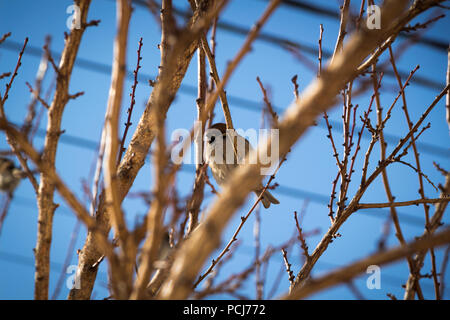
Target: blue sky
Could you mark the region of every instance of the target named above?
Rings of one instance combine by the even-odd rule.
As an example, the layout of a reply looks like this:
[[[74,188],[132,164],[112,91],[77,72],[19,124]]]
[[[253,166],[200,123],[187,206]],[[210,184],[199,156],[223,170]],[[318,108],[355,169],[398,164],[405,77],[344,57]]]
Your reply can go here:
[[[92,178],[92,166],[96,156],[96,145],[101,133],[110,83],[109,70],[116,27],[115,2],[110,0],[94,0],[89,11],[89,19],[101,19],[99,26],[88,29],[84,34],[70,84],[70,93],[85,91],[84,95],[67,103],[62,123],[65,132],[58,147],[57,169],[63,179],[83,199],[81,180]],[[337,171],[322,118],[318,126],[310,129],[292,150],[276,177],[280,189],[272,191],[282,204],[261,211],[261,238],[262,252],[268,246],[283,243],[294,233],[293,211],[301,211],[305,201],[309,201],[303,223],[304,231],[320,229],[320,233],[307,239],[311,251],[329,227],[327,204],[332,182]],[[67,0],[53,1],[0,0],[0,35],[12,31],[12,37],[0,46],[0,73],[11,71],[16,62],[19,49],[14,45],[23,43],[25,37],[29,37],[29,44],[5,108],[10,121],[22,123],[31,96],[24,82],[33,83],[40,60],[39,55],[33,55],[33,48],[41,48],[47,35],[52,36],[51,49],[58,53],[63,49],[68,14],[65,9],[73,3]],[[291,78],[297,73],[301,92],[315,76],[315,71],[307,68],[288,52],[277,46],[261,41],[256,41],[251,52],[246,56],[227,85],[227,89],[234,126],[245,129],[261,127],[262,96],[256,77],[260,78],[270,92],[271,102],[282,111],[293,101]],[[34,264],[33,249],[35,245],[37,212],[34,192],[28,181],[23,181],[17,189],[0,237],[0,299],[33,299]],[[340,229],[341,237],[335,240],[317,264],[313,276],[319,275],[374,252],[388,213],[385,209],[356,212]],[[127,70],[134,70],[139,37],[143,38],[141,80],[138,85],[131,133],[135,127],[151,91],[147,79],[154,79],[159,62],[159,29],[152,15],[144,7],[136,6],[130,25]],[[406,91],[409,111],[414,122],[444,86],[447,63],[447,51],[418,45],[408,47],[397,61],[398,68],[407,73],[420,63],[417,75],[441,84],[441,89],[420,86],[412,82]],[[333,51],[339,20],[281,6],[263,28],[265,32],[317,47],[320,23],[324,25],[323,48]],[[442,183],[444,178],[433,168],[433,161],[450,170],[449,135],[445,117],[445,103],[442,99],[427,119],[433,126],[420,137],[421,167],[435,184]],[[168,113],[167,135],[177,128],[190,128],[196,116],[195,94],[197,62],[193,58],[181,88]],[[54,216],[50,292],[54,292],[76,220],[61,198],[57,195],[56,202],[61,203]],[[368,290],[365,284],[368,275],[363,275],[354,282],[365,299],[385,299],[387,291],[401,298],[408,271],[406,263],[401,262],[381,268],[381,290]],[[234,0],[227,6],[221,20],[249,28],[260,16],[267,3],[262,0]],[[253,225],[256,219],[252,215],[239,236],[241,243],[232,260],[222,269],[218,279],[223,279],[250,264],[254,257]],[[397,201],[419,198],[417,176],[410,168],[394,163],[388,170],[392,189]],[[219,73],[223,74],[227,62],[235,56],[245,38],[218,28],[216,60]],[[405,207],[398,210],[403,231],[408,241],[423,233],[424,211],[418,207]],[[394,137],[387,142],[389,151],[407,131],[406,121],[398,104],[386,129],[386,133]],[[446,17],[431,26],[424,35],[445,43],[449,42],[450,19]],[[125,201],[123,207],[130,225],[134,223],[135,217],[145,215],[147,208],[141,199],[132,198]],[[149,160],[139,173],[131,192],[148,191],[153,186]],[[178,174],[177,184],[180,195],[189,195],[195,173],[192,166],[187,166]],[[310,297],[320,299],[355,299],[354,295],[345,284]],[[386,75],[381,90],[381,104],[389,106],[398,91],[395,79]],[[361,202],[387,202],[381,179],[376,179]],[[265,295],[269,292],[283,263],[281,252],[273,257],[268,268]],[[107,264],[103,263],[94,291],[94,298],[101,299],[107,296]],[[254,200],[253,195],[230,223],[223,238],[225,244]],[[289,259],[295,273],[300,269],[301,253],[298,245],[289,251]],[[125,122],[132,82],[129,77],[125,84],[121,123]],[[240,292],[251,298],[255,298],[255,283],[251,276]],[[362,111],[367,108],[371,91],[354,98]],[[425,278],[421,281],[426,298],[434,297],[432,281]],[[318,5],[338,11],[338,1],[313,1]],[[284,272],[276,294],[286,292],[289,282]],[[82,227],[75,248],[82,248],[86,232]],[[426,195],[431,198],[439,196],[433,188],[426,182]],[[39,150],[44,141],[39,131],[33,143]],[[333,120],[339,121],[341,110],[337,106],[330,114]],[[9,149],[4,136],[0,133],[0,150]],[[391,231],[387,245],[394,246],[399,243]],[[207,196],[203,209],[215,198],[207,187]],[[54,76],[50,71],[44,82],[44,88],[48,88]],[[380,148],[377,144],[373,154],[372,169],[376,163]],[[436,252],[439,269],[443,258],[443,248]],[[216,120],[224,120],[219,105],[216,109]],[[58,298],[65,298],[69,289],[64,285]],[[423,274],[430,271],[430,260],[426,258]],[[438,14],[432,11],[420,17],[420,21]],[[339,126],[333,135],[339,142],[342,135]],[[365,152],[369,140],[363,139],[361,152]],[[361,159],[356,165],[355,175],[360,175]],[[186,8],[186,1],[177,1],[173,4]],[[305,54],[314,64],[318,57]],[[349,194],[358,186],[355,178]],[[78,259],[73,252],[71,263],[76,264]],[[45,115],[40,127],[45,131]],[[0,81],[2,93],[6,79]],[[214,298],[232,298],[225,294]],[[446,280],[446,288],[450,287],[450,280]]]

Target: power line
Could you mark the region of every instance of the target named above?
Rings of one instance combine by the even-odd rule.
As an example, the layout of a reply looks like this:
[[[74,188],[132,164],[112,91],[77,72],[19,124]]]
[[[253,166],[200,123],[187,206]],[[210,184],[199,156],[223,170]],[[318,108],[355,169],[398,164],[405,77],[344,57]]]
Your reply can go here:
[[[336,20],[340,20],[340,13],[335,10],[320,6],[304,1],[282,0],[282,5],[290,7],[298,11],[304,11],[312,13],[316,15],[323,16]],[[283,45],[288,45],[296,48],[301,49],[310,54],[318,55],[318,48],[303,44],[277,36],[265,33],[261,33],[258,37],[260,40]],[[439,40],[424,36],[419,39],[414,39],[415,42],[419,43],[442,52],[446,52],[448,47],[448,43]],[[250,30],[221,20],[220,18],[216,27],[242,35],[247,35]],[[185,18],[189,18],[192,14],[191,12],[174,7],[173,12],[178,15]],[[148,3],[144,0],[132,0],[137,6],[148,8]],[[406,33],[400,33],[399,36],[405,38],[414,38],[414,35]],[[324,56],[331,56],[331,51],[323,51]]]
[[[76,66],[86,70],[92,71],[109,75],[112,69],[110,65],[105,64],[82,58],[77,58],[75,64]],[[228,101],[236,107],[252,111],[261,112],[262,108],[262,103],[231,95],[228,95]],[[415,143],[421,151],[426,153],[445,158],[450,157],[450,150],[442,147],[419,141]],[[62,141],[79,147],[81,143],[85,143],[89,149],[95,150],[98,146],[97,142],[86,139],[68,135],[67,133],[60,136]],[[22,44],[7,39],[0,48],[4,48],[11,51],[21,50]],[[195,96],[197,95],[197,88],[188,84],[182,84],[179,91]],[[25,54],[40,57],[43,51],[38,47],[28,45]],[[395,135],[385,133],[385,140],[389,143],[397,143],[401,138]],[[147,74],[139,73],[138,76],[139,81],[145,83],[150,79],[154,79],[155,77]],[[335,131],[340,127],[341,123],[335,120],[329,119],[332,126],[332,130]],[[322,129],[326,129],[325,121],[318,121],[318,127]],[[370,139],[371,135],[364,130],[363,139]],[[134,76],[131,71],[127,71],[127,77],[132,81]],[[274,110],[278,113],[284,112],[284,109],[274,106]],[[53,57],[59,59],[59,53],[51,51]],[[37,135],[45,135],[45,131],[39,129]],[[355,127],[355,130],[359,130],[359,127]]]
[[[305,199],[323,206],[327,206],[329,201],[329,196],[294,187],[282,185],[279,185],[272,193],[283,195],[295,199]],[[424,223],[424,219],[412,215],[401,212],[398,212],[398,216],[402,223],[423,227]],[[386,219],[389,215],[389,211],[386,209],[369,209],[358,211],[357,215],[370,216],[379,219]],[[14,196],[14,204],[23,205],[29,207],[36,207],[36,202],[30,198],[19,196]],[[64,205],[60,205],[57,211],[67,216],[76,217],[71,214],[72,210]],[[195,174],[195,167],[192,165],[182,165],[180,171],[191,174]]]
[[[325,16],[336,20],[340,20],[340,15],[337,11],[313,4],[308,2],[295,0],[282,0],[282,5],[288,6],[294,9],[310,12],[317,15],[321,16]],[[438,50],[442,52],[446,52],[448,47],[448,43],[437,40],[429,37],[424,36],[419,39],[414,41],[434,49]],[[400,33],[399,36],[406,38],[413,38],[414,36],[410,34]]]
[[[260,32],[256,40],[278,45],[284,48],[294,48],[316,57],[318,56],[318,47],[285,38],[265,32]],[[220,18],[217,23],[217,28],[242,36],[247,36],[250,30],[248,28],[227,22]],[[444,84],[428,78],[417,75],[413,78],[415,79],[415,84],[434,89],[441,90],[444,86]],[[422,43],[439,49],[446,53],[447,48],[447,44],[432,39],[422,40]],[[309,8],[309,10],[317,10],[314,12],[321,14],[325,12],[329,14],[333,13],[333,17],[340,18],[338,13],[336,17],[336,13],[327,9],[307,4],[302,4],[304,8]],[[177,15],[186,18],[191,16],[191,12],[174,7],[173,12]],[[323,47],[322,52],[324,58],[331,58],[332,52]],[[142,0],[133,0],[138,6],[148,8],[148,6],[146,2]],[[408,71],[398,70],[399,75],[403,78],[407,78],[411,72]],[[395,73],[391,70],[385,70],[384,75],[391,77],[395,77]],[[407,34],[402,37],[410,38],[413,36]],[[416,42],[420,42],[419,38]],[[295,2],[296,4],[300,5],[299,3]]]

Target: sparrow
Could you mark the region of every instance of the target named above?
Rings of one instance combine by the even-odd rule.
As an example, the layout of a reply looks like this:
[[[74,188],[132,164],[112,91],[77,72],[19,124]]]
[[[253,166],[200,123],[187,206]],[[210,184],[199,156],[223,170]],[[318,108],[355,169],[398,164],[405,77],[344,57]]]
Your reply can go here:
[[[216,123],[206,130],[204,138],[205,144],[205,159],[212,172],[213,177],[220,186],[225,184],[233,171],[242,164],[245,158],[253,149],[248,140],[238,134],[233,130],[227,130],[225,123]],[[266,189],[261,199],[264,207],[269,208],[271,204],[279,204],[279,201]],[[258,196],[260,195],[264,188],[261,183],[253,192]],[[232,144],[235,140],[237,148],[236,153],[237,157],[235,156],[235,152]],[[244,146],[243,148],[239,146]]]
[[[13,192],[20,182],[21,179],[25,177],[25,173],[20,169],[15,167],[14,162],[7,158],[0,157],[0,190],[7,193],[12,194]]]

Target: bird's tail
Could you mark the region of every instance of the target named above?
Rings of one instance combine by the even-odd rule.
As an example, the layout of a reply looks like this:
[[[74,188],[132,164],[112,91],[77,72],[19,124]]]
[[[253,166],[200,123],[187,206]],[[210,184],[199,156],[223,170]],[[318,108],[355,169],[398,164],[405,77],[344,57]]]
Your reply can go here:
[[[263,195],[261,199],[261,201],[266,209],[270,207],[271,203],[274,204],[279,204],[279,201],[267,190],[266,190]],[[256,194],[258,197],[262,190],[258,190],[260,191],[255,191]]]

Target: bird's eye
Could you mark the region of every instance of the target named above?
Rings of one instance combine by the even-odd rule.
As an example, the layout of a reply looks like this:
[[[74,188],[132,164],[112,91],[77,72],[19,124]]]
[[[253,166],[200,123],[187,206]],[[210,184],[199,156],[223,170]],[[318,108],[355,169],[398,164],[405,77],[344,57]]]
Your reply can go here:
[[[211,143],[215,141],[215,136],[212,136],[210,139],[209,143]]]

